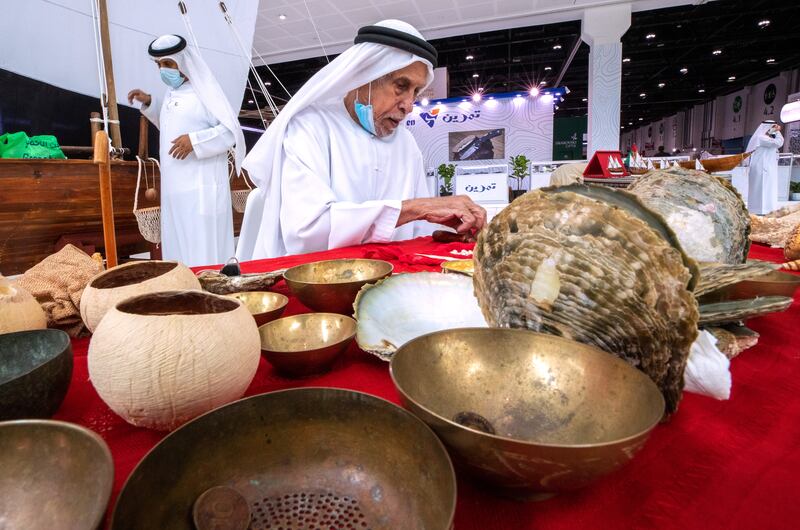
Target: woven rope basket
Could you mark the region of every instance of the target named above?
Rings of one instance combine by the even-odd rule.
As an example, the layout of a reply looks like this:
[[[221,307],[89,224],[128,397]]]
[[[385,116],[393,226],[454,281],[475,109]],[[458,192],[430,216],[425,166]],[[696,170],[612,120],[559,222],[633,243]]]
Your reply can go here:
[[[158,244],[161,242],[161,216],[160,218],[161,206],[142,208],[138,208],[138,199],[141,177],[143,170],[147,181],[147,174],[146,161],[137,156],[137,160],[139,164],[139,170],[137,176],[137,183],[135,192],[133,213],[136,218],[139,230],[144,239],[151,243]],[[153,177],[155,180],[155,169],[158,168],[160,173],[160,166],[155,158],[148,158],[153,164]]]

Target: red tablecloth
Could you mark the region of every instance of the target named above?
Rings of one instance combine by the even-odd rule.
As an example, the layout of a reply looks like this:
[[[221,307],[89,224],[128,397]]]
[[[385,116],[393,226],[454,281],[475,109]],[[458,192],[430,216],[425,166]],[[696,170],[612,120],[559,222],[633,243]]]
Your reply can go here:
[[[537,503],[524,503],[498,498],[463,477],[459,477],[455,527],[459,530],[481,530],[607,528],[695,528],[756,529],[797,527],[800,516],[800,420],[800,304],[796,303],[786,312],[749,321],[750,327],[762,334],[759,344],[732,361],[733,387],[730,401],[721,401],[686,393],[678,412],[668,424],[658,425],[645,447],[627,467],[584,490]],[[56,419],[79,423],[99,433],[110,446],[116,467],[111,505],[132,469],[165,434],[131,426],[112,413],[100,399],[88,379],[86,356],[88,340],[74,340],[75,367],[72,384]],[[400,403],[389,376],[387,364],[359,350],[354,344],[327,375],[295,381],[278,376],[263,358],[247,395],[300,386],[331,386],[363,391]],[[443,255],[453,249],[469,248],[463,244],[439,245],[425,238],[391,245],[371,245],[242,264],[243,272],[268,271],[314,260],[347,257],[370,257],[394,261],[397,271],[438,270],[438,262],[414,255],[420,253]],[[750,257],[781,261],[781,252],[755,245]],[[296,300],[291,300],[285,315],[309,311]],[[274,290],[289,294],[283,281]]]

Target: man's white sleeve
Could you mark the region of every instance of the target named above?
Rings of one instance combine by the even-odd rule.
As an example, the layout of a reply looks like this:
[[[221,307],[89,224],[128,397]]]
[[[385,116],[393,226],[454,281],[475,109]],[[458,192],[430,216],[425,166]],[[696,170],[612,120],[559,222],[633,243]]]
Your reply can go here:
[[[160,114],[162,99],[154,94],[151,97],[151,101],[149,105],[141,107],[141,113],[152,123],[157,127],[155,128],[160,128]]]
[[[196,156],[200,159],[209,158],[223,153],[230,149],[235,144],[235,138],[232,132],[223,125],[220,124],[213,127],[189,133],[189,137],[193,147]]]
[[[284,156],[282,171],[281,209],[280,214],[281,231],[287,253],[292,254],[303,253],[366,243],[390,241],[399,218],[401,207],[401,200],[375,200],[358,203],[338,200],[331,188],[329,150],[325,139],[315,135],[311,125],[299,121],[291,125],[283,142]]]

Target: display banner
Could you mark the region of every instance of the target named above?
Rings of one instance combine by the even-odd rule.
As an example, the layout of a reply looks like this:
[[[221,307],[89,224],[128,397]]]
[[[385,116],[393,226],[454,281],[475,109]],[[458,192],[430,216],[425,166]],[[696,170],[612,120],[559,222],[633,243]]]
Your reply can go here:
[[[785,77],[781,76],[777,76],[752,87],[747,117],[747,125],[744,132],[744,136],[750,136],[757,128],[762,121],[767,120],[774,120],[780,123],[780,111],[786,99],[787,93],[787,81]]]
[[[724,117],[723,128],[718,135],[718,139],[723,140],[742,137],[751,132],[745,130],[745,125],[744,118],[748,103],[748,93],[751,89],[747,88],[727,95],[724,100]]]
[[[783,152],[790,152],[796,155],[800,155],[800,121],[786,123],[784,133],[783,131],[784,141]],[[789,94],[787,98],[787,103],[798,101],[800,101],[800,93]]]
[[[448,92],[448,74],[447,67],[434,68],[434,77],[432,83],[423,91],[419,95],[417,99],[419,101],[426,99],[430,100],[443,99],[447,98]]]
[[[549,160],[553,150],[553,95],[542,94],[535,98],[525,95],[504,94],[488,97],[479,102],[453,99],[434,105],[416,106],[406,119],[406,126],[415,138],[422,153],[426,169],[438,167],[441,163],[453,163],[461,165],[483,165],[492,160],[506,164],[509,157],[522,154],[533,160]],[[555,92],[555,97],[560,97],[560,92]]]
[[[573,117],[571,118],[556,118],[553,122],[553,160],[580,160],[586,158],[583,145],[584,138],[587,132],[587,117]]]

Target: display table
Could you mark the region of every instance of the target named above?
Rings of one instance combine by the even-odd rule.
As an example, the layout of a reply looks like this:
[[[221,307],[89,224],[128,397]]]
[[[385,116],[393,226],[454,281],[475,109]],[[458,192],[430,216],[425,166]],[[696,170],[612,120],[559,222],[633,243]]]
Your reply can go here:
[[[798,298],[787,312],[750,321],[750,327],[762,334],[759,344],[732,361],[733,387],[729,402],[686,393],[677,414],[668,423],[657,426],[647,444],[627,467],[583,490],[533,504],[499,498],[459,473],[456,530],[570,529],[583,528],[694,528],[757,529],[797,527],[800,516],[800,424],[800,307]],[[99,433],[110,446],[116,467],[111,507],[131,470],[165,434],[131,426],[112,413],[100,399],[88,379],[86,352],[89,339],[73,340],[75,363],[72,384],[56,419],[79,423]],[[388,364],[359,350],[354,343],[327,374],[297,381],[280,377],[263,358],[247,395],[303,386],[332,386],[362,391],[399,403],[399,397],[389,377]],[[396,272],[439,270],[438,262],[415,253],[445,255],[452,249],[470,248],[463,244],[442,245],[425,238],[391,245],[371,245],[242,264],[243,272],[268,271],[316,260],[349,257],[368,257],[393,261]],[[750,257],[781,261],[781,251],[755,245]],[[291,298],[285,316],[309,311],[295,299]],[[283,281],[273,289],[289,295]]]

